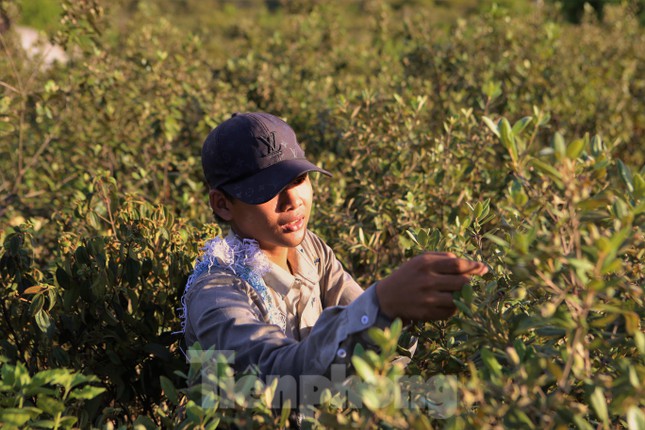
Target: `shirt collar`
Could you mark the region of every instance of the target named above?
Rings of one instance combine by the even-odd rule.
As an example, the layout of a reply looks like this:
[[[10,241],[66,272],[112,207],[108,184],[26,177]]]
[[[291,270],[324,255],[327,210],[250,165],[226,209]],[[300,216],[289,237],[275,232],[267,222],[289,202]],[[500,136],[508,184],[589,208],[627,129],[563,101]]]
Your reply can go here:
[[[289,292],[296,280],[296,276],[309,284],[318,284],[319,278],[317,269],[310,257],[306,253],[302,246],[298,246],[289,250],[288,258],[291,264],[292,269],[295,273],[295,276],[274,263],[270,261],[270,270],[263,276],[264,282],[280,295],[284,296]]]

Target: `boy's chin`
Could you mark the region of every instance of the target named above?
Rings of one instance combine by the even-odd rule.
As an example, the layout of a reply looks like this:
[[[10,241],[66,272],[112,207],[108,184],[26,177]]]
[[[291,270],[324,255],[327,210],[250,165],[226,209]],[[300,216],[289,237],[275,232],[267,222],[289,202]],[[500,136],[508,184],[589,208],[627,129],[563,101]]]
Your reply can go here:
[[[287,238],[286,242],[288,243],[287,247],[296,247],[300,245],[303,241],[306,235],[307,227],[306,229],[306,226],[300,230],[288,234],[286,240]]]

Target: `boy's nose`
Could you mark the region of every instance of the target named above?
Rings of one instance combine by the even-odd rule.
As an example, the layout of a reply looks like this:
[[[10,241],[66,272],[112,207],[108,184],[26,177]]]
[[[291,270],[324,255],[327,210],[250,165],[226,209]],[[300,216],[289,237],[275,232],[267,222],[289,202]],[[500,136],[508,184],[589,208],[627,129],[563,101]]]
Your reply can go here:
[[[298,189],[297,185],[296,187],[288,187],[283,190],[280,194],[280,201],[282,210],[287,210],[295,208],[299,206],[302,202]]]

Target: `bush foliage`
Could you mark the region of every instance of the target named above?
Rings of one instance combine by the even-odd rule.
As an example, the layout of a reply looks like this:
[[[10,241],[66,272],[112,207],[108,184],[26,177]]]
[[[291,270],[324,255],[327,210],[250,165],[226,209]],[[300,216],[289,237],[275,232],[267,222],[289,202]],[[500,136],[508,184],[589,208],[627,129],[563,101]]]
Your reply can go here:
[[[13,32],[2,34],[0,113],[0,357],[0,419],[7,428],[142,427],[210,428],[231,426],[272,428],[286,425],[288,412],[269,409],[273,387],[264,387],[263,401],[250,405],[239,398],[234,409],[205,408],[196,385],[201,370],[183,357],[178,309],[184,285],[202,241],[219,233],[208,207],[199,158],[202,140],[212,127],[235,111],[268,110],[289,120],[310,157],[334,173],[334,179],[314,178],[316,202],[311,228],[328,241],[350,272],[365,286],[388,273],[404,259],[426,250],[446,250],[488,263],[491,271],[455,296],[460,312],[448,322],[410,326],[402,336],[419,335],[419,348],[405,372],[391,363],[401,326],[373,334],[381,352],[357,351],[353,361],[362,407],[343,404],[330,391],[305,421],[305,426],[413,428],[645,428],[644,242],[645,196],[645,34],[637,19],[638,1],[605,5],[601,22],[591,10],[572,26],[550,2],[505,2],[357,1],[175,2],[72,0],[60,3],[63,14],[53,39],[69,52],[70,62],[46,69],[22,52]],[[454,375],[459,401],[448,418],[433,414],[433,408],[402,408],[396,384],[405,375]],[[18,18],[21,9],[2,1],[9,17]]]

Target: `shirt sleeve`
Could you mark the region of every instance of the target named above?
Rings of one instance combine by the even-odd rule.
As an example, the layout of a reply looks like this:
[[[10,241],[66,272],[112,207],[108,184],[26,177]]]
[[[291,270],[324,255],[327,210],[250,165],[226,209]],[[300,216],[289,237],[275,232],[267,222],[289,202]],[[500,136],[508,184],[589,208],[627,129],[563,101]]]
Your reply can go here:
[[[368,328],[376,326],[384,328],[392,322],[380,313],[374,287],[369,288],[348,305],[330,307],[324,310],[307,338],[301,341],[288,338],[278,327],[265,321],[256,292],[247,283],[231,274],[220,272],[201,276],[192,287],[186,298],[187,313],[186,330],[186,340],[189,347],[196,341],[203,347],[236,352],[232,367],[237,371],[243,371],[250,366],[256,366],[262,375],[291,375],[295,377],[302,375],[326,375],[333,363],[348,363],[354,346],[366,339],[365,333]]]

